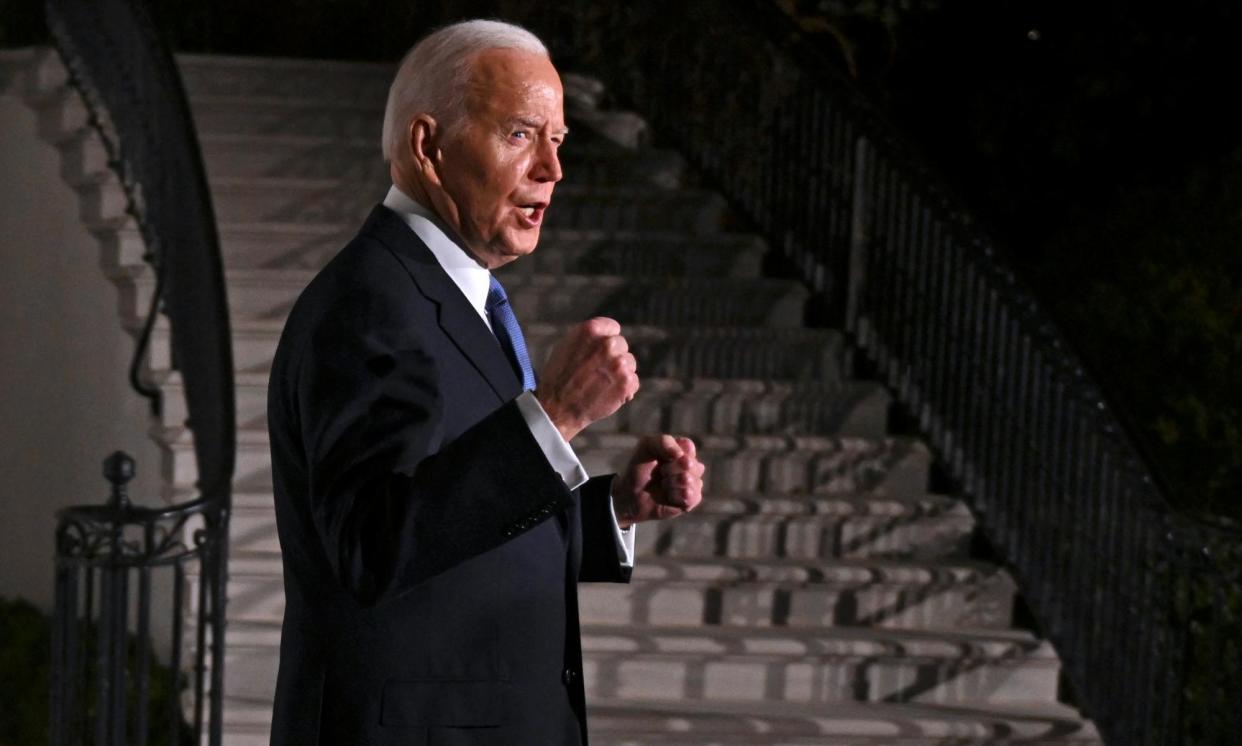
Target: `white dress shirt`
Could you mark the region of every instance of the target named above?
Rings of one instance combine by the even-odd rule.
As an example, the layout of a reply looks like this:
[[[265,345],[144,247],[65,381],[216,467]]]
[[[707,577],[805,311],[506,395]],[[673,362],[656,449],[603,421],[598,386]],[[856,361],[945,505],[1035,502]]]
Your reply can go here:
[[[485,308],[492,275],[450,237],[450,231],[434,213],[405,194],[393,185],[382,204],[397,213],[432,252],[436,259],[489,329],[491,325]],[[556,428],[531,391],[525,391],[516,398],[518,408],[549,463],[570,489],[576,489],[587,481],[588,475],[575,453]],[[615,509],[610,498],[609,509],[622,565],[633,566],[635,528],[621,529],[615,515]]]

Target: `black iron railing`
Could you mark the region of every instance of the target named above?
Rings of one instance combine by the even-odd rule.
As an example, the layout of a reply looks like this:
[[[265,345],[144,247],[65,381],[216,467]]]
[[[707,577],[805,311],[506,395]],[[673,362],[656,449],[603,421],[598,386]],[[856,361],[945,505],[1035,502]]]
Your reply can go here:
[[[987,537],[1009,563],[1044,631],[1058,648],[1082,706],[1112,744],[1232,744],[1242,729],[1242,652],[1235,638],[1242,622],[1242,551],[1237,530],[1178,517],[1101,392],[1033,296],[998,257],[989,238],[874,111],[770,2],[591,3],[584,0],[546,9],[515,0],[507,16],[524,21],[550,39],[562,67],[591,70],[681,149],[796,264],[808,284],[827,298],[841,327],[913,416],[972,504]]]
[[[115,489],[107,506],[76,506],[59,513],[52,702],[53,744],[146,744],[151,739],[168,743],[221,743],[224,666],[225,592],[231,488],[235,454],[235,416],[230,332],[221,258],[210,196],[193,123],[175,62],[142,0],[47,0],[46,15],[53,42],[69,73],[70,86],[80,95],[127,198],[129,212],[143,235],[156,288],[130,372],[136,388],[159,408],[159,388],[144,374],[150,332],[161,314],[170,326],[173,364],[181,376],[198,471],[197,499],[162,509],[131,506],[123,486],[133,471],[132,461],[116,453],[105,469]],[[152,680],[153,619],[167,619],[168,639],[156,641],[172,662],[173,682]],[[171,691],[169,712],[152,713],[148,706],[153,685]],[[187,700],[182,704],[182,666],[190,659]],[[167,617],[154,608],[168,599]],[[167,730],[153,726],[152,717],[167,725]]]
[[[56,538],[55,624],[53,634],[51,743],[56,746],[92,743],[97,746],[168,744],[179,746],[202,743],[207,732],[212,744],[220,744],[219,715],[208,712],[219,700],[222,672],[227,515],[201,500],[156,510],[130,504],[126,488],[135,471],[133,460],[119,451],[106,459],[103,470],[113,489],[105,505],[73,507],[60,512]],[[167,667],[154,666],[158,651],[167,651]]]

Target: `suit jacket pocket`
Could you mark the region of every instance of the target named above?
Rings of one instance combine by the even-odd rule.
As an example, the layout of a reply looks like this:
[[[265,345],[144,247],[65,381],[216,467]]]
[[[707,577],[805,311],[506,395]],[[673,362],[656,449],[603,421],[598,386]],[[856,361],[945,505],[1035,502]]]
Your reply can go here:
[[[430,727],[439,726],[466,727],[492,727],[507,724],[510,703],[510,683],[492,679],[453,679],[397,680],[386,681],[383,689],[381,707],[381,725],[386,726]]]

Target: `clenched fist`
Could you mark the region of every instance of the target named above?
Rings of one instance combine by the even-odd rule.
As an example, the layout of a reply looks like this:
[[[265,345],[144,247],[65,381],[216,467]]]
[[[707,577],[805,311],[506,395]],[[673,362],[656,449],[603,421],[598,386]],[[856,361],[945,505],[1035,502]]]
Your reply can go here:
[[[635,358],[630,352],[619,323],[607,317],[597,317],[577,325],[555,346],[540,374],[535,396],[560,434],[568,441],[593,422],[613,414],[623,404],[633,398],[639,387]]]
[[[675,517],[696,507],[702,500],[704,465],[697,457],[696,446],[689,438],[666,435],[644,436],[638,443],[627,467],[614,484],[613,496],[618,522],[623,529],[640,521]]]

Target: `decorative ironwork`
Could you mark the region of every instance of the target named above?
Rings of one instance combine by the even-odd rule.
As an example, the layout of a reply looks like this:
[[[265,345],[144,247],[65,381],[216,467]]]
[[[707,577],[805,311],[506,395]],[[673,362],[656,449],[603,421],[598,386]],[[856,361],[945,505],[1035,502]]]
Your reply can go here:
[[[162,509],[135,507],[128,502],[124,487],[134,473],[132,460],[118,453],[108,460],[105,472],[115,487],[109,505],[62,510],[57,533],[56,621],[53,666],[53,744],[77,744],[93,733],[94,744],[145,744],[153,729],[149,717],[153,584],[165,575],[172,586],[168,648],[174,680],[167,685],[179,693],[188,655],[191,726],[183,730],[181,706],[166,714],[170,741],[221,744],[224,673],[223,649],[227,543],[235,453],[235,409],[228,309],[214,212],[189,107],[174,59],[143,0],[47,0],[45,10],[52,39],[89,114],[89,123],[102,140],[128,201],[128,210],[143,236],[156,287],[129,373],[133,386],[159,409],[158,389],[141,376],[152,330],[162,312],[171,328],[172,360],[182,379],[199,478],[197,499]],[[130,608],[136,621],[135,642],[129,643]],[[198,586],[188,607],[188,583]],[[187,621],[195,629],[186,637]]]
[[[52,746],[89,743],[99,746],[146,745],[153,731],[151,717],[162,718],[158,732],[169,744],[203,743],[206,704],[220,699],[216,673],[222,672],[224,623],[223,585],[228,514],[219,501],[197,501],[161,509],[133,506],[127,499],[126,486],[134,474],[134,461],[119,451],[104,461],[104,474],[113,487],[107,504],[70,507],[58,512],[52,695]],[[158,682],[173,696],[165,697],[170,712],[151,712],[152,660],[156,649],[166,650],[171,663],[168,682]],[[220,744],[220,721],[212,717],[207,742]],[[161,603],[152,593],[161,581],[171,584],[171,594]],[[183,706],[180,694],[188,684],[190,705]],[[153,625],[153,618],[166,620],[168,626]],[[188,682],[182,663],[190,660]],[[157,614],[159,605],[167,606],[164,615]]]
[[[959,202],[789,19],[769,2],[596,3],[585,0],[548,6],[528,0],[510,0],[500,12],[543,33],[561,65],[595,73],[683,151],[799,270],[804,280],[827,301],[862,363],[887,382],[963,489],[988,539],[1010,564],[1045,632],[1058,648],[1080,701],[1111,744],[1231,743],[1242,729],[1242,655],[1236,635],[1242,615],[1242,536],[1236,528],[1177,516],[1168,506],[1166,494],[1112,407],[1040,305],[998,256],[990,239]]]

